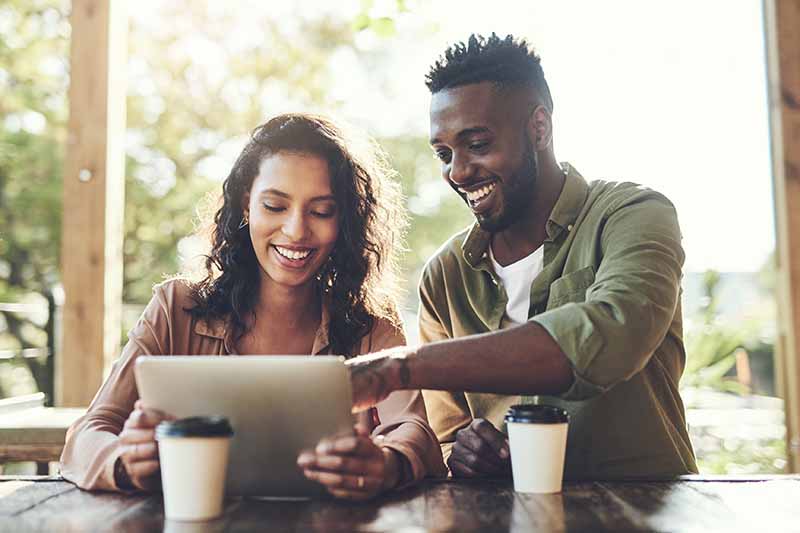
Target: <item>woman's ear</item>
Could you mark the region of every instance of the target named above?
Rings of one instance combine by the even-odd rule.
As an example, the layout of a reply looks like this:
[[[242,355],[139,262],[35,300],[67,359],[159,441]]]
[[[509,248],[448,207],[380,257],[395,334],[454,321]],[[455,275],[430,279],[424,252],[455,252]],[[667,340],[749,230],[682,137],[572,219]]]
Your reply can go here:
[[[243,195],[241,203],[243,216],[249,219],[249,210],[250,196],[250,192],[248,191],[243,194]]]
[[[533,145],[532,148],[537,152],[542,151],[548,148],[552,141],[552,118],[550,112],[542,105],[537,105],[530,114],[528,121],[528,131],[530,139]]]

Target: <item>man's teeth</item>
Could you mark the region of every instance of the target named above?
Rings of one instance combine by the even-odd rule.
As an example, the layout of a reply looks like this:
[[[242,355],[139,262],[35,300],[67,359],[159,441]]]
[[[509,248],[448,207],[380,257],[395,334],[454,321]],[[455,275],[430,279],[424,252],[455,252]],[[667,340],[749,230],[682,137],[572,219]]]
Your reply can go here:
[[[473,191],[467,191],[466,195],[469,201],[474,203],[482,199],[490,193],[494,188],[496,184],[492,183]]]
[[[281,255],[289,259],[298,260],[306,258],[311,252],[311,250],[301,251],[290,250],[279,246],[275,246],[276,251]]]

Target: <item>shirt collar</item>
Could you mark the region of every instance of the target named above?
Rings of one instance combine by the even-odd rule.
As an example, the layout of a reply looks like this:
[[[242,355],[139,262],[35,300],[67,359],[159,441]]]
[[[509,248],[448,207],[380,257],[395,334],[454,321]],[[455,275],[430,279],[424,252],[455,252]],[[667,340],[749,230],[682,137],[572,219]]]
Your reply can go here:
[[[571,231],[574,223],[581,211],[586,201],[588,194],[588,184],[578,171],[566,161],[560,164],[565,173],[565,182],[548,220],[546,230],[549,240],[555,240],[562,231]],[[491,239],[491,233],[484,230],[477,223],[474,223],[462,245],[465,260],[473,268],[478,268],[479,264],[488,258],[487,252]]]
[[[549,218],[546,230],[550,239],[555,239],[559,233],[558,229],[571,231],[573,225],[581,211],[587,199],[589,190],[587,182],[575,168],[567,162],[562,162],[561,166],[565,172],[565,182],[558,199]]]
[[[196,334],[221,340],[227,353],[232,354],[236,353],[232,348],[228,334],[228,321],[221,319],[200,319],[196,321],[194,330]],[[330,316],[328,301],[329,296],[326,295],[324,304],[322,304],[320,325],[316,333],[312,348],[312,356],[323,352],[329,347],[329,338]]]

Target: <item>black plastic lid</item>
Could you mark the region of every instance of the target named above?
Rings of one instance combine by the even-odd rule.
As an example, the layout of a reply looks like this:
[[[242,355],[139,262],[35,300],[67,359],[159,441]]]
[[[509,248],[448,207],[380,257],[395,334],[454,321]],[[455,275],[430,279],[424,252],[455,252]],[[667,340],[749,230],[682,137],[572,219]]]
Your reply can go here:
[[[505,418],[505,422],[520,423],[559,424],[564,423],[568,423],[569,419],[568,413],[564,410],[555,406],[531,404],[518,404],[510,407]]]
[[[234,432],[227,418],[223,416],[199,416],[161,422],[156,429],[156,440],[163,438],[178,437],[223,437],[232,436]]]

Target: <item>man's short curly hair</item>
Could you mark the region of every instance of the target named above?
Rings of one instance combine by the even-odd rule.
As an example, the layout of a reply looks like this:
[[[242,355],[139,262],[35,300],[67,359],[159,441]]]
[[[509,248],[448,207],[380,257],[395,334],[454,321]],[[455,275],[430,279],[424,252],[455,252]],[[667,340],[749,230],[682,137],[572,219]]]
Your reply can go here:
[[[437,59],[426,76],[426,85],[432,94],[450,88],[487,81],[493,82],[501,86],[528,86],[534,88],[549,111],[553,110],[552,98],[540,64],[540,58],[524,39],[516,39],[510,34],[502,39],[493,32],[488,38],[474,34],[469,37],[467,43],[459,42],[452,45]]]

